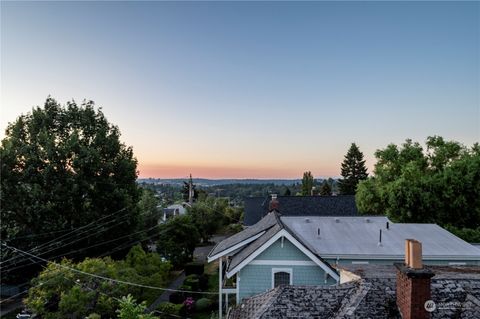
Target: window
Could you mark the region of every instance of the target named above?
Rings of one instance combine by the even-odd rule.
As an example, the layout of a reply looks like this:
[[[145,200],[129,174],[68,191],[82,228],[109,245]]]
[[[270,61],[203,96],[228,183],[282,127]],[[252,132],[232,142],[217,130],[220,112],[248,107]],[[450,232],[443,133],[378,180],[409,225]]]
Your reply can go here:
[[[272,271],[272,288],[274,288],[280,285],[292,285],[292,269],[290,268],[273,268]]]

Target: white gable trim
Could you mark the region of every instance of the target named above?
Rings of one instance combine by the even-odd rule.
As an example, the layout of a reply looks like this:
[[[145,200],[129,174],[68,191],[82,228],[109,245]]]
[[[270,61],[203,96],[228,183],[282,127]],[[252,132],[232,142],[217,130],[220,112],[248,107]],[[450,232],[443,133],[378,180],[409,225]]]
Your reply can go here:
[[[294,245],[307,256],[317,265],[321,268],[333,278],[338,282],[340,278],[339,279],[339,275],[307,249],[306,247],[297,240],[289,233],[284,229],[282,229],[249,256],[245,259],[238,265],[227,273],[227,277],[230,278],[236,273],[252,261],[275,242],[282,237],[284,237],[290,241]]]
[[[264,234],[267,231],[263,231],[259,233],[240,242],[234,245],[229,248],[218,253],[216,255],[210,256],[207,259],[209,263],[234,251],[255,240]]]
[[[314,266],[317,264],[316,263],[310,260],[259,260],[254,260],[250,262],[250,265],[260,265],[285,266]]]

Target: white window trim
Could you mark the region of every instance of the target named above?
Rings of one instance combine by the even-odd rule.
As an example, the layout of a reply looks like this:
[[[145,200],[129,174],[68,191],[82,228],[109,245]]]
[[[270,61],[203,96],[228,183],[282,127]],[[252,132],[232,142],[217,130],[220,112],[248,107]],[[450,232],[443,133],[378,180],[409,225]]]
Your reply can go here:
[[[252,260],[249,265],[262,265],[281,266],[314,266],[318,265],[314,262],[310,260]]]
[[[271,285],[273,290],[275,282],[274,281],[274,277],[275,273],[282,272],[288,273],[289,275],[289,285],[293,285],[293,269],[291,268],[272,268],[272,272],[271,270],[272,275],[271,276],[272,280],[272,284]]]

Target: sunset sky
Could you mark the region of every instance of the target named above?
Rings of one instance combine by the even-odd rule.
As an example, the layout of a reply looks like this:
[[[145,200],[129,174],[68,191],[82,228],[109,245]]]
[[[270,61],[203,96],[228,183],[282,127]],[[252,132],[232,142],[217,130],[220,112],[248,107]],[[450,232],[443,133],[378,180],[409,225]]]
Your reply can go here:
[[[391,143],[402,143],[407,137],[423,143],[428,135],[438,135],[470,145],[480,140],[479,64],[480,50],[480,2],[470,2],[188,2],[9,2],[1,1],[1,108],[0,119],[1,139],[8,123],[40,104],[50,95],[63,104],[69,100],[94,100],[111,122],[119,126],[124,144],[132,146],[139,163],[140,177],[185,177],[191,173],[194,177],[217,178],[299,178],[308,169],[317,177],[340,175],[340,164],[350,144],[355,141],[365,155],[370,170],[374,163],[374,151]]]

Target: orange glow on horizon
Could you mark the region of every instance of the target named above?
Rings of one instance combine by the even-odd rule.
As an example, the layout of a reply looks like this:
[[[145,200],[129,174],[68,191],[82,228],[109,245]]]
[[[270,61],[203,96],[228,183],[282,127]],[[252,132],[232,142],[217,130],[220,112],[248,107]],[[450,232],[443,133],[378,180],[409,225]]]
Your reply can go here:
[[[197,178],[226,179],[246,179],[250,178],[257,179],[297,179],[302,178],[303,172],[310,170],[314,176],[338,176],[339,174],[336,170],[330,169],[326,169],[318,171],[311,169],[272,168],[250,167],[214,167],[185,165],[139,164],[139,178],[187,178],[190,174]]]

